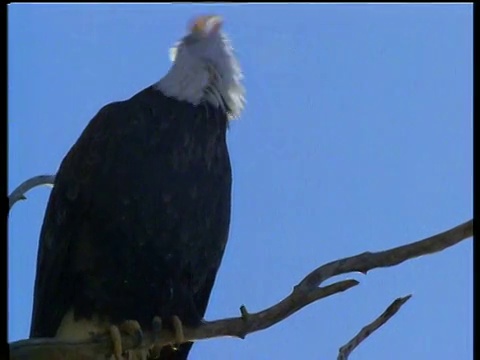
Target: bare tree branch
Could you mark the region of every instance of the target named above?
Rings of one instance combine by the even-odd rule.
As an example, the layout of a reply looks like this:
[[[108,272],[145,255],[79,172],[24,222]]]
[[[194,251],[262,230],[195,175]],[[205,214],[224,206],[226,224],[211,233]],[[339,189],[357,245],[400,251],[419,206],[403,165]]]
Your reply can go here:
[[[230,336],[243,338],[248,334],[265,329],[281,321],[311,303],[323,298],[346,290],[358,284],[357,280],[349,280],[341,281],[325,287],[318,287],[323,281],[337,275],[357,271],[364,273],[375,268],[393,266],[406,260],[437,252],[454,245],[463,240],[473,236],[473,219],[463,224],[444,232],[420,241],[388,250],[375,253],[365,253],[331,262],[318,268],[305,277],[293,290],[291,294],[275,305],[258,313],[248,313],[245,307],[241,307],[241,316],[237,318],[231,318],[211,322],[207,322],[196,328],[184,328],[185,341],[190,341],[207,339],[217,337]],[[18,341],[10,344],[10,352],[12,360],[41,359],[61,360],[93,359],[112,353],[111,341],[107,336],[99,339],[81,342],[68,342],[51,339],[32,339]],[[141,347],[148,348],[154,344],[159,346],[173,343],[174,337],[170,331],[163,330],[158,334],[146,333]],[[135,343],[135,338],[125,335],[121,335],[125,350],[132,349]]]
[[[26,200],[25,193],[33,188],[42,185],[54,185],[55,175],[40,175],[31,178],[25,181],[14,190],[9,196],[9,211],[15,203],[21,200]]]
[[[184,328],[185,340],[190,341],[229,336],[243,338],[248,334],[267,328],[281,321],[290,315],[311,303],[322,298],[344,291],[358,284],[357,280],[346,280],[322,288],[318,288],[308,293],[301,293],[295,292],[277,304],[261,312],[249,314],[243,306],[242,316],[235,318],[229,318],[211,322],[207,322],[196,328]],[[103,336],[96,341],[78,342],[74,343],[49,339],[34,339],[18,341],[10,344],[11,360],[30,359],[40,360],[55,359],[62,360],[93,359],[97,356],[104,356],[112,353],[112,345],[109,337]],[[162,330],[160,334],[146,333],[141,347],[148,348],[154,344],[160,346],[175,343],[174,334],[168,330]],[[132,349],[135,344],[135,340],[132,336],[122,335],[123,349]]]
[[[347,360],[352,351],[362,342],[367,338],[375,331],[383,325],[398,312],[398,310],[411,298],[411,294],[401,298],[397,298],[394,302],[392,302],[389,306],[379,317],[369,324],[362,328],[360,332],[346,344],[339,349],[339,354],[336,360]]]
[[[373,253],[367,252],[354,256],[331,262],[320,267],[309,274],[305,278],[298,286],[303,289],[308,289],[317,286],[327,279],[337,275],[353,272],[360,272],[365,274],[372,269],[397,265],[407,260],[441,251],[456,244],[461,241],[473,236],[473,219],[444,232],[419,241],[384,251]]]

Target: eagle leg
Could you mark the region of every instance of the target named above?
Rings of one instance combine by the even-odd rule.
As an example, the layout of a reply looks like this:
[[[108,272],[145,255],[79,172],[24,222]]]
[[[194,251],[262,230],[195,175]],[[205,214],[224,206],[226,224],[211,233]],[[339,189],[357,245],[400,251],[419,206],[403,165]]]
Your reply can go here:
[[[172,315],[172,323],[174,331],[175,339],[175,347],[185,342],[185,338],[184,335],[182,322],[178,316],[174,315],[173,317]]]
[[[127,334],[135,337],[136,341],[135,348],[141,345],[143,341],[143,333],[141,328],[138,322],[133,320],[126,320],[118,326],[114,325],[110,326],[110,336],[112,340],[113,344],[113,353],[116,360],[122,360],[123,349],[121,335],[121,331]]]

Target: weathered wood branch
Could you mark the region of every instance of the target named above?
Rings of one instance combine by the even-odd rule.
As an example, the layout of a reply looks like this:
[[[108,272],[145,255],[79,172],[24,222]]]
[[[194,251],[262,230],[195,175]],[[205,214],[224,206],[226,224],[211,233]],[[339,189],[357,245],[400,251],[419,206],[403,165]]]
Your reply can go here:
[[[328,296],[350,289],[359,283],[355,280],[345,280],[323,287],[318,287],[323,281],[337,275],[358,271],[365,273],[372,269],[397,265],[404,261],[443,250],[473,236],[473,219],[444,232],[422,240],[388,250],[374,253],[368,252],[334,261],[318,268],[305,277],[286,298],[271,307],[256,313],[249,313],[242,305],[240,317],[207,322],[196,328],[185,328],[185,341],[201,340],[218,337],[230,336],[243,338],[248,334],[265,329],[285,319],[309,304]],[[79,342],[68,342],[51,339],[33,339],[17,341],[10,344],[10,358],[14,360],[36,359],[41,360],[47,359],[58,360],[96,359],[112,353],[111,340],[106,336],[94,340]],[[158,346],[174,343],[174,335],[169,331],[163,330],[158,334],[146,333],[141,347],[149,348],[154,344]],[[132,349],[135,343],[135,338],[122,334],[124,349]],[[390,308],[386,310],[393,316],[395,312]],[[398,302],[393,304],[398,307]],[[386,322],[390,317],[385,317]]]
[[[337,275],[353,272],[360,272],[365,274],[370,270],[377,268],[390,267],[411,259],[441,251],[473,236],[473,219],[444,232],[419,241],[383,251],[373,253],[367,252],[354,256],[331,262],[320,267],[309,274],[305,278],[297,287],[307,289],[316,286],[320,284],[327,279]]]
[[[336,360],[347,360],[349,356],[353,351],[357,347],[367,338],[375,331],[383,325],[398,312],[401,307],[411,298],[411,295],[407,295],[407,296],[399,298],[393,301],[385,311],[377,318],[372,322],[361,329],[359,333],[354,336],[350,341],[339,349],[339,354]]]
[[[315,290],[308,294],[293,293],[277,304],[261,312],[249,314],[235,318],[229,318],[205,323],[196,328],[184,328],[185,339],[190,341],[229,336],[243,338],[248,334],[267,328],[277,323],[309,304],[320,299],[346,290],[358,284],[356,280],[346,280]],[[78,342],[67,342],[50,339],[37,339],[23,340],[10,344],[10,359],[15,360],[33,359],[38,360],[68,360],[91,359],[104,359],[105,355],[112,354],[112,343],[107,335],[94,341]],[[153,345],[160,346],[174,343],[175,339],[173,333],[167,330],[162,330],[160,334],[145,333],[141,347],[148,348]],[[125,335],[122,340],[124,350],[131,349],[135,346],[135,338]]]
[[[16,188],[9,196],[9,211],[15,203],[21,200],[26,200],[25,194],[30,190],[35,187],[42,185],[54,185],[55,175],[40,175],[31,178],[25,181]]]

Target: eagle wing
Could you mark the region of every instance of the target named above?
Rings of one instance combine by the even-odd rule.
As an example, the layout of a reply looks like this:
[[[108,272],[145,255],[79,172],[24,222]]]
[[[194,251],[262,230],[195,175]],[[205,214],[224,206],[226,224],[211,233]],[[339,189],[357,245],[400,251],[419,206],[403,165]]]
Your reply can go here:
[[[97,176],[104,170],[110,140],[119,136],[118,132],[121,127],[116,126],[125,116],[122,110],[122,102],[110,104],[101,109],[92,119],[82,134],[63,160],[57,173],[54,186],[49,199],[40,235],[35,285],[33,310],[30,337],[54,337],[63,317],[72,305],[75,287],[75,269],[84,266],[88,266],[89,248],[82,248],[82,238],[88,236],[89,232],[96,230],[89,227],[90,210],[92,201],[96,194],[91,190],[99,188],[93,183],[100,181]]]

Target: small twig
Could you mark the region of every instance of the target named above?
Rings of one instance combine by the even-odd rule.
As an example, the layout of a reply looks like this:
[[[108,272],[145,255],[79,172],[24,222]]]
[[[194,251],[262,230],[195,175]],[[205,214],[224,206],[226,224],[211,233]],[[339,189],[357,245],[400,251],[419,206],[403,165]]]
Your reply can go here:
[[[376,319],[372,322],[361,329],[359,333],[354,337],[346,344],[339,349],[339,354],[336,360],[347,360],[352,351],[362,342],[366,339],[375,331],[383,325],[398,312],[398,310],[411,298],[411,294],[401,298],[398,298],[390,304],[388,308]]]
[[[55,179],[55,175],[40,175],[31,178],[25,181],[14,190],[9,196],[9,211],[15,203],[21,200],[26,200],[25,193],[33,188],[42,185],[49,185],[53,186]]]
[[[240,308],[241,316],[244,320],[248,320],[249,315],[250,315],[248,311],[245,306],[246,305],[242,305]]]

